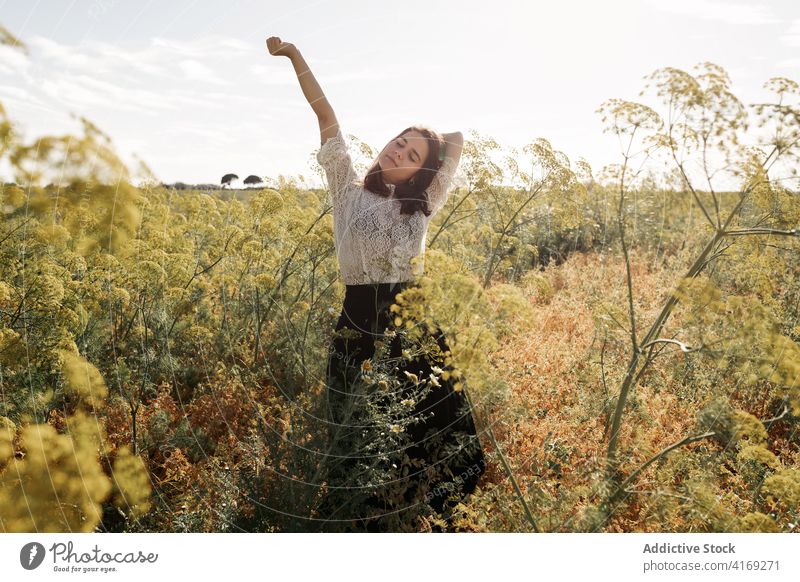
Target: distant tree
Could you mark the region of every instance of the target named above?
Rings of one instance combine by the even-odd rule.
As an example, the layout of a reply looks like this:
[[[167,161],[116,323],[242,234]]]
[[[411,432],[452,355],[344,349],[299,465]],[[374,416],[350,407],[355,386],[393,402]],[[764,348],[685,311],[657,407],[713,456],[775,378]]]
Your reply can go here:
[[[231,173],[223,176],[221,180],[221,185],[222,183],[223,187],[226,185],[230,186],[231,181],[233,180],[237,180],[240,178],[236,175]]]
[[[251,175],[244,179],[244,183],[245,185],[249,185],[253,184],[253,185],[262,183],[263,181],[259,176],[253,175]]]
[[[181,182],[175,182],[172,186],[173,189],[180,190],[184,190],[191,189],[191,185]]]

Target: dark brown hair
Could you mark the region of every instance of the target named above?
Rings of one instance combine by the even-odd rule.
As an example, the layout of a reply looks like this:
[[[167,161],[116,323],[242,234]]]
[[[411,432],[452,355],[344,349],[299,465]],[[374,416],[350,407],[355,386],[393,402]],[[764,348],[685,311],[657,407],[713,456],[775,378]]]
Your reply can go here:
[[[395,186],[395,197],[401,201],[401,214],[413,214],[420,209],[427,217],[431,214],[428,204],[428,200],[425,191],[433,180],[442,164],[439,158],[440,153],[445,146],[444,138],[435,130],[419,125],[412,125],[404,130],[393,139],[397,139],[411,131],[417,131],[428,140],[428,154],[419,170],[405,182]],[[390,189],[384,181],[380,164],[376,161],[374,165],[369,169],[363,181],[365,189],[382,196],[387,197],[391,194]]]

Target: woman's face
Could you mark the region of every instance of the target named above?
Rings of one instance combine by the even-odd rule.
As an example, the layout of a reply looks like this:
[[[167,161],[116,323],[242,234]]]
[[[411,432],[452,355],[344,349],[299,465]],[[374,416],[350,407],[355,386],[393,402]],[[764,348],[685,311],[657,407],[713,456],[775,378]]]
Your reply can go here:
[[[428,154],[429,147],[427,138],[415,130],[411,130],[405,134],[389,142],[380,153],[378,161],[382,171],[384,181],[395,185],[404,183],[416,173],[422,166]]]

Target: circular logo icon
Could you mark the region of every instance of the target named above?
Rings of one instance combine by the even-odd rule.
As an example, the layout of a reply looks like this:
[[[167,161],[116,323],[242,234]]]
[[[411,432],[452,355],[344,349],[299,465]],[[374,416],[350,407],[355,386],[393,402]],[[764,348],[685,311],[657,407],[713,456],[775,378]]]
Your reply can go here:
[[[20,552],[20,562],[23,568],[27,570],[32,570],[38,567],[44,559],[45,555],[45,549],[43,545],[37,542],[30,542],[23,546]]]

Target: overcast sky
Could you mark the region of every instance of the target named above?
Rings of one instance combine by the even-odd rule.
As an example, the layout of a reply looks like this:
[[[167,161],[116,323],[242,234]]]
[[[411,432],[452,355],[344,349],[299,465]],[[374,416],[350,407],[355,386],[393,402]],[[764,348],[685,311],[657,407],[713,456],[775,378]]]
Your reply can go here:
[[[620,162],[618,141],[604,132],[596,109],[608,98],[637,100],[647,74],[666,66],[687,70],[706,60],[722,66],[731,76],[734,93],[746,103],[765,99],[764,80],[781,75],[800,81],[800,4],[794,0],[756,1],[682,0],[515,2],[504,0],[303,1],[247,0],[173,0],[169,2],[110,0],[0,0],[0,23],[29,45],[28,55],[0,46],[0,98],[28,140],[46,134],[79,131],[70,113],[84,115],[110,135],[126,162],[136,152],[164,182],[218,182],[223,174],[301,175],[318,185],[310,163],[320,140],[316,118],[305,100],[288,59],[272,57],[266,52],[265,39],[273,34],[298,46],[337,114],[342,129],[379,148],[404,127],[419,121],[443,132],[474,130],[506,147],[521,147],[542,136],[573,160],[583,157],[598,171],[604,164]]]

